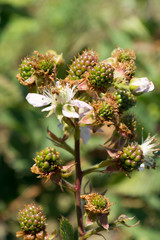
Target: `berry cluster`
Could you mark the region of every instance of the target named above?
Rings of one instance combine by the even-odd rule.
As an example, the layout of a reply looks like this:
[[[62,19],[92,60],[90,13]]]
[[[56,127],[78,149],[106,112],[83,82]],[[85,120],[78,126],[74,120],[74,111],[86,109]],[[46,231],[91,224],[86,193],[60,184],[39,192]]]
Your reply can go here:
[[[69,78],[72,80],[78,80],[84,77],[84,74],[88,71],[95,65],[96,65],[98,61],[98,57],[97,53],[91,50],[87,50],[89,51],[85,51],[77,58],[75,58],[75,59],[70,66],[69,73]]]
[[[43,59],[44,60],[41,60],[38,64],[39,69],[45,71],[43,72],[47,72],[48,70],[48,74],[51,74],[54,69],[54,63],[51,61]]]
[[[35,72],[33,64],[33,60],[30,58],[24,58],[24,60],[23,60],[21,65],[20,66],[20,74],[23,79],[24,77],[24,80],[26,80],[31,77],[34,73]]]
[[[49,147],[45,148],[46,149],[40,151],[37,155],[34,160],[35,160],[35,163],[39,170],[40,171],[44,173],[49,173],[49,172],[57,170],[61,165],[61,162],[59,152],[58,152],[52,147]]]
[[[106,208],[107,204],[106,198],[101,195],[98,195],[94,197],[91,202],[95,207],[97,209],[102,209]]]
[[[121,111],[125,111],[134,106],[135,105],[137,100],[136,99],[136,98],[131,92],[123,90],[117,90],[117,91],[114,95],[117,101],[119,106],[119,110]]]
[[[128,146],[123,148],[120,158],[119,158],[122,169],[123,169],[128,172],[130,172],[136,169],[138,169],[143,162],[144,161],[143,158],[144,158],[143,156],[143,152],[139,146],[137,145],[130,145]]]
[[[45,229],[45,225],[46,221],[45,215],[43,214],[42,209],[41,207],[34,204],[34,203],[30,203],[32,204],[27,205],[26,204],[24,209],[19,211],[19,215],[18,218],[21,228],[25,233],[29,233],[34,234],[41,232],[40,231]]]
[[[111,66],[110,64],[99,63],[95,65],[91,70],[89,76],[89,80],[92,86],[99,88],[103,89],[102,88],[106,89],[111,86],[113,79],[113,74],[114,70]]]
[[[112,105],[108,102],[109,103],[101,103],[101,104],[98,115],[103,118],[103,119],[107,121],[107,120],[111,119],[114,111],[114,106]]]

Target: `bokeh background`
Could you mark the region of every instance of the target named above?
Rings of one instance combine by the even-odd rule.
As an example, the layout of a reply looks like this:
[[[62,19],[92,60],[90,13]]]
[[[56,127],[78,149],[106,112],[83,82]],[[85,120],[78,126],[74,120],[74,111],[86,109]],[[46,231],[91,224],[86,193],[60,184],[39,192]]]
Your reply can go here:
[[[34,200],[42,205],[48,219],[48,230],[51,234],[57,226],[61,215],[67,217],[75,227],[75,219],[73,195],[67,191],[61,192],[58,186],[50,182],[46,184],[43,180],[37,179],[35,175],[30,172],[30,168],[33,164],[33,158],[37,152],[47,146],[52,146],[47,137],[46,128],[48,127],[60,136],[61,132],[57,128],[57,121],[52,117],[45,119],[45,114],[40,112],[40,109],[35,109],[28,104],[25,99],[28,90],[19,84],[16,77],[21,60],[24,56],[32,54],[35,49],[42,53],[49,49],[53,49],[64,54],[65,64],[59,72],[59,77],[63,78],[71,59],[86,48],[92,48],[98,52],[102,60],[108,57],[116,46],[133,49],[137,57],[137,64],[136,77],[148,77],[155,85],[155,91],[139,97],[137,106],[133,109],[138,121],[138,131],[137,140],[142,143],[142,136],[146,137],[148,133],[159,135],[160,129],[160,0],[34,0],[0,0],[0,240],[16,240],[15,234],[19,229],[17,221],[17,212],[25,203],[29,203]],[[102,192],[104,189],[108,189],[107,195],[114,204],[110,216],[110,222],[122,214],[129,216],[136,216],[132,223],[133,224],[140,219],[140,223],[136,228],[128,229],[123,227],[121,231],[110,232],[106,239],[119,240],[156,240],[160,238],[160,167],[155,170],[147,170],[133,173],[131,180],[122,174],[110,175],[91,174],[90,177],[94,190]],[[105,153],[99,149],[98,145],[106,140],[107,132],[103,136],[95,135],[89,141],[87,147],[82,146],[82,159],[84,168],[101,161]],[[72,160],[71,156],[61,151],[62,157],[66,161]],[[94,236],[89,239],[102,239]],[[142,125],[144,130],[142,135]]]

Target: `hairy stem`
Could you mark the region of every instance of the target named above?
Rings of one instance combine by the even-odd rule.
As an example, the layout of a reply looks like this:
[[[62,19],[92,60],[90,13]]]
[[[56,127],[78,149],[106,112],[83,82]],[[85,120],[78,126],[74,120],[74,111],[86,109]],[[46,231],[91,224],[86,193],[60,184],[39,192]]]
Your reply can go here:
[[[85,233],[85,232],[83,224],[83,217],[81,201],[80,194],[81,194],[81,190],[82,174],[80,158],[80,132],[78,124],[77,124],[75,128],[75,160],[76,166],[75,164],[76,170],[76,181],[75,185],[76,193],[75,192],[76,209],[77,217],[78,229],[79,237],[80,235],[82,240]]]

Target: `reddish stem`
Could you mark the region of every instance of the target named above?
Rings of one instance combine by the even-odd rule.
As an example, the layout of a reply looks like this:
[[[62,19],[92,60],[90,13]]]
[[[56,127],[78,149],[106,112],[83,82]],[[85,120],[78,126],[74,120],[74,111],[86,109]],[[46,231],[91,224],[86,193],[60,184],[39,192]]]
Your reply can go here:
[[[81,202],[81,197],[80,199],[81,191],[82,173],[81,167],[80,156],[80,143],[79,130],[79,126],[77,125],[75,129],[75,151],[76,173],[76,180],[75,187],[76,191],[75,195],[76,205],[77,221],[78,225],[78,232],[81,237],[83,238],[80,239],[83,239],[84,234],[85,236],[85,232],[83,224],[83,216]]]

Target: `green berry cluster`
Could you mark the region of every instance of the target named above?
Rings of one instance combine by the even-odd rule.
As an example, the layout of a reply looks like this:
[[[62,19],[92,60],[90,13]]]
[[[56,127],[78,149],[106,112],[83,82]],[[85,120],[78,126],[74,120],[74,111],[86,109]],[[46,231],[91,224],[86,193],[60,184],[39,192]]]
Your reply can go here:
[[[93,206],[95,206],[96,209],[102,209],[106,208],[107,204],[107,202],[104,196],[100,195],[98,195],[94,197],[91,202]]]
[[[20,74],[22,78],[26,80],[32,76],[32,75],[35,71],[33,65],[32,59],[28,58],[25,58],[22,62],[22,64],[20,66]]]
[[[43,72],[47,72],[48,70],[48,74],[51,74],[53,72],[54,68],[54,63],[52,61],[43,59],[44,60],[42,60],[38,63],[39,69],[45,71]]]
[[[96,52],[91,50],[87,50],[89,51],[84,51],[79,57],[74,60],[71,65],[69,71],[69,76],[71,80],[78,80],[84,77],[84,73],[85,73],[91,69],[98,61],[98,57]]]
[[[112,118],[113,113],[113,109],[114,109],[113,105],[112,105],[109,103],[102,103],[100,107],[99,113],[99,117],[100,116],[105,120],[107,121],[108,120],[111,118]]]
[[[117,90],[117,91],[114,95],[117,101],[119,106],[119,110],[121,111],[125,111],[132,107],[136,104],[136,100],[137,101],[135,96],[129,91],[121,90]]]
[[[130,172],[136,169],[138,169],[143,162],[144,161],[143,158],[143,152],[139,146],[137,145],[130,145],[128,146],[123,148],[122,153],[119,160],[120,160],[120,162],[122,167],[125,171]]]
[[[38,153],[37,154],[36,158],[34,159],[35,161],[35,163],[39,170],[44,173],[49,173],[49,172],[57,170],[57,168],[61,166],[61,162],[59,152],[58,152],[52,147],[48,147],[43,150],[42,150]]]
[[[35,234],[45,229],[45,223],[46,219],[44,213],[43,215],[42,209],[41,207],[36,205],[33,203],[32,203],[28,205],[25,205],[25,208],[19,211],[18,216],[18,220],[22,230],[26,233]]]
[[[110,64],[99,63],[91,69],[89,76],[89,80],[92,86],[103,89],[103,88],[105,89],[111,86],[113,79],[113,74],[114,70],[111,66]]]

